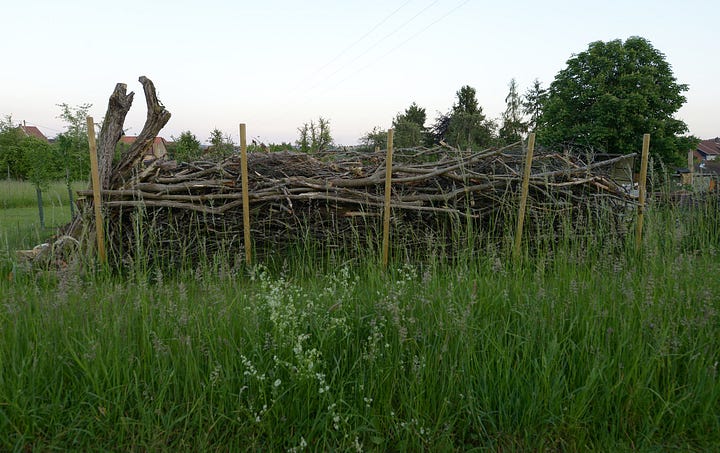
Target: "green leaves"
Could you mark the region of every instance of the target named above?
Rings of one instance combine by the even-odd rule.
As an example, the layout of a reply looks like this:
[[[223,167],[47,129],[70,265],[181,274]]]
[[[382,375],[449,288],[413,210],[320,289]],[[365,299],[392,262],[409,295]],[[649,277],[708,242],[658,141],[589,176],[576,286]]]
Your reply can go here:
[[[194,134],[189,130],[181,133],[179,138],[171,137],[174,143],[169,151],[172,158],[181,161],[192,161],[197,159],[202,155],[201,144]]]
[[[540,143],[547,145],[580,145],[593,147],[605,152],[626,154],[640,150],[643,133],[651,133],[652,137],[651,152],[667,165],[681,162],[687,140],[677,136],[687,132],[687,125],[673,117],[686,100],[682,93],[688,89],[687,85],[678,84],[664,55],[653,47],[650,42],[640,37],[631,37],[624,42],[617,40],[606,42],[598,41],[590,44],[587,51],[577,54],[567,62],[567,67],[558,73],[550,88],[538,129]]]

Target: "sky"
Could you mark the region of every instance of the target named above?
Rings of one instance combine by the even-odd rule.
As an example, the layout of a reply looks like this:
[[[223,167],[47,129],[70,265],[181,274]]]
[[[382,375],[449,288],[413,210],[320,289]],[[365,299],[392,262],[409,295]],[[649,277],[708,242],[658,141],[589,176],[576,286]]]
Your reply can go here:
[[[467,0],[427,0],[299,1],[281,0],[245,1],[128,0],[121,2],[69,0],[4,1],[0,10],[0,54],[4,59],[0,75],[0,116],[37,126],[50,138],[65,129],[57,104],[92,104],[90,113],[98,123],[105,115],[109,96],[120,81],[137,94],[124,126],[128,135],[138,135],[147,116],[140,76],[146,76],[154,82],[159,98],[173,116],[160,134],[168,140],[188,130],[205,143],[215,127],[239,143],[238,123],[246,123],[248,138],[267,143],[294,142],[298,137],[297,128],[321,117],[328,119],[335,143],[350,146],[375,127],[388,129],[394,117],[414,102],[426,109],[429,124],[452,107],[456,93],[464,84],[475,88],[480,106],[488,117],[498,120],[504,109],[510,79],[515,78],[522,94],[537,78],[546,88],[571,57],[587,49],[589,43],[642,36],[666,56],[679,83],[689,84],[686,105],[675,115],[689,126],[689,133],[703,139],[720,136],[720,41],[715,24],[720,16],[720,3],[716,0],[497,1]]]

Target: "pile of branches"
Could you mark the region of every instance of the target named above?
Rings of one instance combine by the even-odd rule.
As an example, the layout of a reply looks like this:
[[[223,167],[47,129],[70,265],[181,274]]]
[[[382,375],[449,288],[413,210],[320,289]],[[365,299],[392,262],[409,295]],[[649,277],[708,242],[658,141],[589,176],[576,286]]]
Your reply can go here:
[[[276,253],[286,246],[310,242],[330,247],[347,248],[377,244],[381,235],[386,165],[386,151],[371,152],[337,150],[316,155],[292,152],[248,154],[250,218],[253,248],[261,253]],[[136,171],[120,188],[103,190],[103,207],[109,221],[108,233],[111,246],[126,260],[136,252],[139,244],[163,261],[191,260],[221,251],[241,255],[244,245],[240,155],[220,161],[179,162],[160,160]],[[506,238],[507,229],[514,231],[525,153],[521,142],[505,148],[468,153],[446,146],[397,150],[393,158],[391,201],[393,243],[426,247],[428,242],[441,241],[451,243],[471,229]],[[587,227],[588,216],[611,217],[622,231],[626,222],[623,216],[636,199],[611,178],[611,170],[618,161],[634,157],[628,155],[598,162],[587,162],[577,156],[541,151],[534,156],[529,188],[528,217],[529,231],[558,228],[547,223],[549,211],[557,222],[569,220],[578,227]]]
[[[139,78],[144,90],[147,107],[147,121],[133,145],[115,162],[113,158],[133,96],[120,82],[111,95],[98,142],[99,187],[107,234],[106,242],[115,265],[146,255],[151,260],[167,263],[190,262],[225,251],[222,256],[242,256],[245,249],[240,155],[220,161],[179,162],[162,160],[143,165],[143,155],[171,116],[158,99],[154,83],[144,76]],[[320,154],[283,153],[250,153],[248,157],[251,240],[256,254],[276,254],[284,248],[297,244],[350,249],[373,247],[380,243],[385,191],[386,151],[367,152],[342,149]],[[428,246],[464,246],[478,234],[501,241],[514,233],[525,154],[522,142],[507,147],[473,152],[457,150],[445,144],[436,147],[396,150],[392,166],[391,210],[391,243],[427,251]],[[636,198],[612,178],[612,170],[619,161],[634,158],[632,154],[602,161],[567,154],[539,150],[533,159],[526,222],[526,237],[570,227],[593,232],[592,219],[610,220],[617,232],[625,233],[628,221],[628,208],[636,205]],[[62,229],[54,244],[31,251],[31,259],[64,255],[88,256],[71,250],[92,251],[96,230],[92,192],[88,190],[80,214]]]

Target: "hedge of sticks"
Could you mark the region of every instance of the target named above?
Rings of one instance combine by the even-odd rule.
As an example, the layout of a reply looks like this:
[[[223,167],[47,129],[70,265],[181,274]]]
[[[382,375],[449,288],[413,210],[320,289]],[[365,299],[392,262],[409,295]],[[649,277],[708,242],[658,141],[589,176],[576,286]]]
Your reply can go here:
[[[309,243],[348,250],[377,245],[381,235],[386,151],[371,152],[335,150],[315,155],[294,152],[248,153],[250,217],[253,248],[260,253],[278,253],[290,246]],[[142,249],[153,258],[167,261],[192,260],[221,251],[241,256],[244,245],[241,176],[241,160],[239,155],[220,161],[182,162],[159,160],[139,170],[118,189],[103,191],[103,204],[108,224],[108,241],[118,257],[129,258]],[[391,200],[393,245],[426,246],[428,242],[451,242],[473,231],[504,239],[503,231],[514,229],[525,152],[519,143],[506,148],[467,152],[444,146],[396,150],[393,161]],[[530,235],[539,228],[558,228],[546,219],[585,228],[589,217],[610,217],[621,232],[626,228],[628,208],[637,202],[624,186],[610,176],[617,163],[634,157],[626,155],[600,161],[567,154],[538,150],[533,158],[526,225]]]

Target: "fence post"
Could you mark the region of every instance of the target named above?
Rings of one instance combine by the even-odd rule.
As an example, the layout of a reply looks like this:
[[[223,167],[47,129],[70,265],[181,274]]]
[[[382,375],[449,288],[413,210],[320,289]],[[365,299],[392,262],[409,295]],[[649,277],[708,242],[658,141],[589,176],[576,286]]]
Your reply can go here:
[[[102,217],[101,204],[101,191],[99,175],[97,150],[94,126],[94,119],[89,115],[86,120],[91,167],[91,176],[93,195],[94,212],[95,218],[98,255],[100,262],[104,265],[107,261],[105,248],[104,229],[104,222]]]
[[[394,130],[389,128],[387,139],[386,175],[385,180],[384,220],[383,225],[383,253],[382,258],[383,268],[387,267],[389,259],[389,236],[391,207],[391,188],[392,168],[393,146],[393,138]]]
[[[515,260],[519,259],[521,250],[521,242],[524,224],[524,219],[526,208],[529,189],[529,179],[531,171],[535,140],[535,132],[529,134],[528,139],[528,147],[525,159],[525,164],[522,182],[521,195],[515,239],[513,256]]]
[[[251,265],[251,259],[250,214],[248,173],[247,158],[246,128],[246,124],[242,123],[239,126],[241,153],[241,175],[242,191],[243,213],[244,236],[245,252],[245,256],[246,264]]]
[[[646,196],[646,187],[648,160],[649,152],[650,134],[644,134],[643,137],[641,164],[638,186],[638,200],[636,240],[636,251],[640,251],[642,244],[642,235]]]

